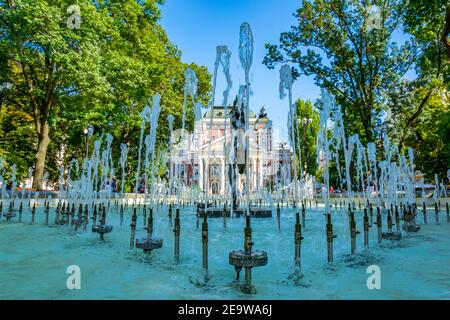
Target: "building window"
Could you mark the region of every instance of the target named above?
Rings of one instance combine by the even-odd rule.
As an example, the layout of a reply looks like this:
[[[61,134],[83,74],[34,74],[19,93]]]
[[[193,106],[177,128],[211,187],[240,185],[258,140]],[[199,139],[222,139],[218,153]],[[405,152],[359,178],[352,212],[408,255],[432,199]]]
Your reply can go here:
[[[215,181],[213,181],[211,185],[212,194],[218,194],[219,192],[218,187],[218,183]]]
[[[198,164],[194,164],[194,168],[193,175],[194,179],[198,179],[199,173],[199,168]]]
[[[211,166],[212,176],[217,177],[220,175],[220,166],[218,164],[214,164]]]

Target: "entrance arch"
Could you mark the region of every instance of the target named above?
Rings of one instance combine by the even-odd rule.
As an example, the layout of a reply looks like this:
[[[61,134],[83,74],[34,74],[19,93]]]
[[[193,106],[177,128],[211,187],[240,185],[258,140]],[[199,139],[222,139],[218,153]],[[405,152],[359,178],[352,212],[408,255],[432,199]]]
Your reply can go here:
[[[212,194],[219,194],[219,185],[217,181],[212,181],[211,184],[211,190]]]

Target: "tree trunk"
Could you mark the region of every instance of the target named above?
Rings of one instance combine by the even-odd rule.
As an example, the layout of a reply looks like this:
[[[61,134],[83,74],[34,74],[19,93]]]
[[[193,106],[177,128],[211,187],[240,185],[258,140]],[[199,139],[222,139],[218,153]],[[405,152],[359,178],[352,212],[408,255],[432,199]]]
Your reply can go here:
[[[47,120],[41,122],[40,129],[38,146],[38,150],[36,154],[36,160],[34,176],[33,187],[36,190],[43,190],[43,177],[45,168],[46,158],[48,147],[50,141],[49,134],[49,126]]]

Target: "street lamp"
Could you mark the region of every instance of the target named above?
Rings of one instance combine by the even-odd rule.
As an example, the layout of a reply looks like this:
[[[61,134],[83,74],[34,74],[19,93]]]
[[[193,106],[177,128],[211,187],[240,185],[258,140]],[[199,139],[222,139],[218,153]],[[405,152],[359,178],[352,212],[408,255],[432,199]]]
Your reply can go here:
[[[89,138],[92,137],[92,136],[94,132],[94,127],[91,125],[89,125],[83,129],[83,135],[85,136],[86,154],[85,156],[87,157],[89,153]]]
[[[83,134],[85,138],[86,151],[85,156],[86,158],[88,154],[88,143],[87,145],[88,139],[88,135],[89,131],[88,128],[84,128],[83,130]]]

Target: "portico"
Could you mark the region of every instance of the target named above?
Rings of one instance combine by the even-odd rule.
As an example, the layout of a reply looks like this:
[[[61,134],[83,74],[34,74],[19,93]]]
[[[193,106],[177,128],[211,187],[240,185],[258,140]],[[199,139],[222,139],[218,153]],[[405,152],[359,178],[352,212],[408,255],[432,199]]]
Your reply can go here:
[[[189,137],[174,149],[173,154],[183,154],[181,158],[173,157],[172,167],[176,176],[179,172],[182,183],[191,187],[197,186],[202,191],[212,194],[225,194],[230,191],[230,185],[228,177],[228,168],[233,158],[230,154],[232,134],[229,119],[225,117],[225,111],[223,107],[214,107],[211,127],[211,112],[207,112],[202,119],[195,124],[195,131],[198,137]],[[250,192],[257,192],[267,187],[271,184],[282,183],[286,185],[290,182],[291,152],[288,148],[281,151],[280,147],[273,148],[273,140],[271,123],[263,107],[257,117],[252,111],[249,116],[249,161],[250,183],[249,188]],[[239,194],[243,192],[245,185],[245,174],[239,174],[236,183]],[[284,179],[277,179],[277,169],[279,172],[281,166],[284,170]],[[238,165],[245,163],[238,161]]]

